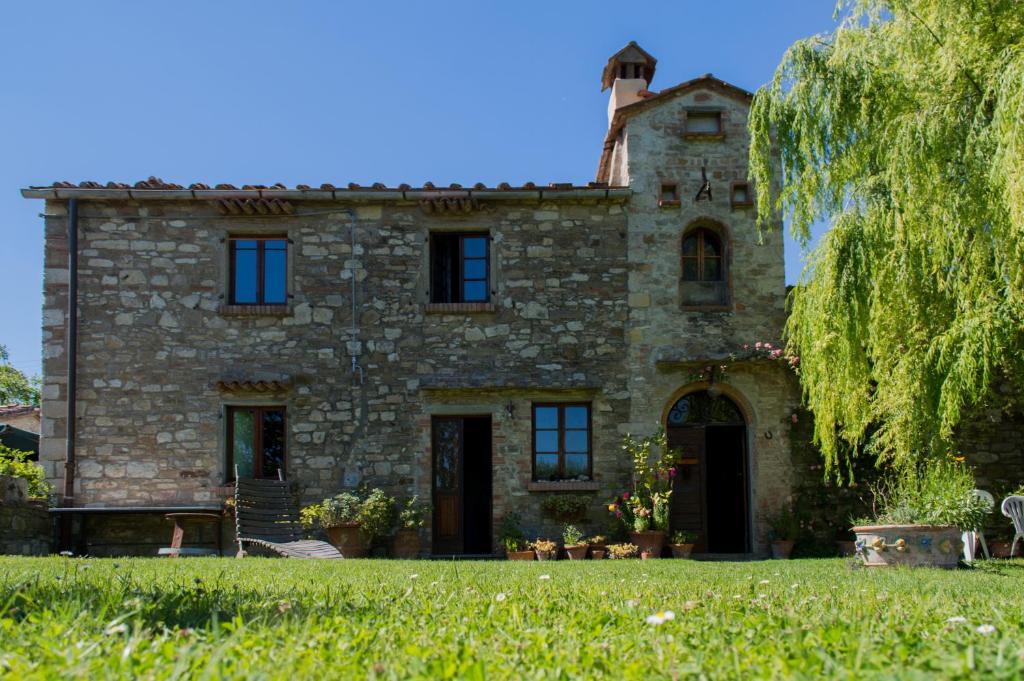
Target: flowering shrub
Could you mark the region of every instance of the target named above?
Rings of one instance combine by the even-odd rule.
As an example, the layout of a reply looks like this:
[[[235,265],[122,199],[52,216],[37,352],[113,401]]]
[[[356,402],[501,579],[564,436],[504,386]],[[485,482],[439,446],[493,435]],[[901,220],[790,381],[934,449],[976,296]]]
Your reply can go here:
[[[429,506],[419,503],[418,496],[414,496],[406,500],[398,515],[398,529],[403,530],[415,530],[423,527],[426,522],[426,515],[429,509]]]
[[[667,530],[673,481],[677,473],[674,463],[681,455],[680,451],[669,448],[664,431],[659,431],[657,435],[636,440],[628,434],[624,439],[622,448],[633,458],[633,490],[621,493],[607,507],[610,513],[637,532],[646,531],[652,527],[656,530]],[[660,454],[652,454],[656,449]]]
[[[719,364],[708,364],[690,375],[691,380],[698,381],[710,381],[714,373],[720,376],[727,372],[730,363],[760,359],[783,362],[789,368],[799,374],[800,356],[787,354],[784,349],[766,341],[757,341],[742,345],[741,349],[731,353]]]
[[[539,553],[553,553],[557,548],[556,542],[538,538],[529,546]]]

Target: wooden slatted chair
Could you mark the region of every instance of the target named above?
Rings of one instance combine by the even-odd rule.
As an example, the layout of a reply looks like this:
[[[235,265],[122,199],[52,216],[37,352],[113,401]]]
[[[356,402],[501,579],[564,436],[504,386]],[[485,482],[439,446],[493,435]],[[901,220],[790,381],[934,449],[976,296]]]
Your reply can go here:
[[[265,547],[283,556],[298,558],[340,559],[344,556],[327,542],[302,539],[298,511],[287,482],[273,479],[240,479],[236,473],[235,500],[236,534],[238,546],[237,558],[245,556],[244,544],[248,543]]]

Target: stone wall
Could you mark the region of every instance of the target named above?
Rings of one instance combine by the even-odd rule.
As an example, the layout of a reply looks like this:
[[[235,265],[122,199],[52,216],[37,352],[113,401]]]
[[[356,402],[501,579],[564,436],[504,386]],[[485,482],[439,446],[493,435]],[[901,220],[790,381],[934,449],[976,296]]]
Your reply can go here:
[[[753,208],[731,206],[730,183],[747,179],[747,101],[702,87],[631,115],[625,127],[629,183],[634,192],[629,204],[629,295],[628,368],[631,409],[628,429],[646,435],[663,423],[668,409],[682,395],[709,385],[693,377],[705,363],[714,363],[760,341],[779,342],[785,318],[785,278],[781,227],[759,235]],[[748,450],[751,454],[751,505],[754,510],[754,549],[766,551],[765,515],[789,500],[792,489],[788,434],[791,417],[800,404],[797,384],[790,372],[779,364],[731,363],[719,386],[743,409],[748,421]],[[711,228],[723,239],[728,300],[725,305],[694,306],[682,278],[681,243],[686,232],[698,224]],[[693,106],[721,110],[723,135],[712,139],[687,139],[684,112]],[[714,199],[695,201],[705,160]],[[676,183],[680,201],[659,206],[661,184]]]
[[[426,215],[416,203],[352,206],[352,213],[336,204],[300,203],[295,217],[223,219],[213,206],[203,202],[85,202],[80,208],[79,351],[76,505],[216,504],[224,495],[224,405],[283,404],[287,405],[289,474],[309,502],[356,484],[379,485],[398,495],[430,498],[430,417],[436,413],[491,414],[495,428],[495,519],[512,507],[525,512],[530,529],[543,530],[529,486],[531,471],[531,400],[593,400],[594,476],[604,493],[619,485],[618,426],[629,418],[624,366],[627,307],[626,215],[619,202],[576,202],[541,204],[490,204],[470,215]],[[47,237],[42,462],[52,483],[59,485],[64,452],[66,389],[64,339],[67,286],[64,202],[48,203]],[[286,234],[290,241],[290,300],[284,316],[242,314],[224,305],[227,273],[226,236],[239,233]],[[428,234],[434,230],[490,231],[493,268],[491,306],[428,306]],[[285,394],[265,396],[219,392],[221,380],[279,380],[292,386]],[[357,331],[353,337],[351,283],[356,278]],[[349,369],[353,351],[362,369],[362,382]],[[350,224],[356,225],[354,254]]]
[[[45,555],[51,552],[53,527],[45,502],[27,499],[27,483],[24,479],[7,476],[0,476],[0,554],[31,555]]]

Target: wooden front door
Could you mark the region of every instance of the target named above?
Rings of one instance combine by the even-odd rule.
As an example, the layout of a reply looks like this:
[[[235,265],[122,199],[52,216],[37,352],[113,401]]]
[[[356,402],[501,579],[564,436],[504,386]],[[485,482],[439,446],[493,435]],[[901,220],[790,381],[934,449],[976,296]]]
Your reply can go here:
[[[749,494],[747,476],[746,429],[742,415],[733,403],[724,397],[713,397],[704,392],[684,396],[673,407],[669,414],[666,431],[669,446],[680,451],[671,502],[670,529],[691,531],[697,534],[694,550],[699,553],[741,553],[749,550]]]
[[[492,553],[491,538],[492,467],[491,462],[491,417],[434,417],[433,422],[432,444],[433,456],[433,553],[441,555],[472,554],[488,554]]]

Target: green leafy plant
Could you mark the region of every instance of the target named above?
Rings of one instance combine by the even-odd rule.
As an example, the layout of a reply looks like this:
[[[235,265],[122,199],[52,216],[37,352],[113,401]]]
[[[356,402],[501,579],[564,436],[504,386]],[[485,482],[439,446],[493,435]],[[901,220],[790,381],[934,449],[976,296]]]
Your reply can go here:
[[[695,532],[684,530],[675,530],[670,537],[670,544],[679,545],[688,544],[692,544],[696,541],[697,535]]]
[[[0,404],[23,404],[39,406],[40,400],[40,377],[35,377],[30,378],[9,363],[9,355],[6,346],[0,344]]]
[[[500,542],[507,552],[513,552],[522,551],[526,549],[528,545],[520,525],[521,521],[520,516],[514,512],[510,512],[505,515],[502,520],[499,532]]]
[[[606,547],[609,555],[612,559],[620,559],[631,558],[637,556],[639,550],[636,545],[629,543],[622,543],[620,544],[611,544]]]
[[[574,525],[566,525],[563,530],[562,538],[565,546],[576,546],[581,544],[583,539],[583,533]]]
[[[960,458],[943,457],[925,460],[914,465],[895,470],[873,487],[875,511],[873,517],[856,519],[858,524],[954,526],[963,530],[983,527],[989,510],[988,506],[973,493],[976,485],[973,473]]]
[[[604,535],[595,535],[586,539],[586,544],[593,546],[605,546],[607,539]]]
[[[28,452],[13,449],[0,445],[0,475],[10,476],[27,480],[28,494],[29,498],[47,498],[50,493],[50,487],[45,478],[45,473],[42,467],[28,459],[32,455]]]
[[[300,520],[304,526],[327,528],[351,524],[358,524],[360,520],[360,510],[362,501],[357,494],[350,492],[344,492],[326,499],[321,502],[304,507],[300,512]]]
[[[583,519],[590,503],[590,498],[583,495],[561,494],[546,495],[541,504],[541,509],[543,513],[557,520],[566,521],[574,521]]]
[[[800,522],[791,504],[786,504],[768,515],[766,519],[769,527],[770,535],[773,540],[795,540],[800,531]]]
[[[361,531],[366,538],[371,541],[388,534],[395,521],[396,500],[378,488],[373,488],[361,502],[357,516]]]
[[[610,513],[638,533],[652,528],[663,531],[668,529],[673,480],[677,473],[675,463],[681,456],[681,452],[669,447],[664,429],[655,435],[637,439],[628,434],[624,438],[622,448],[633,460],[633,489],[619,494],[607,507]]]
[[[415,530],[424,527],[426,523],[426,518],[429,511],[429,506],[420,503],[417,495],[405,500],[401,509],[398,514],[398,530]]]

